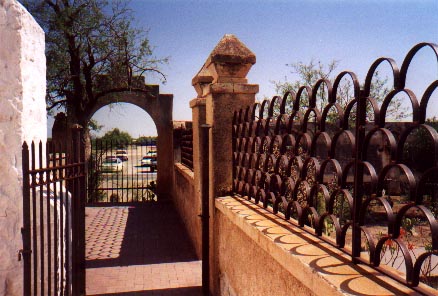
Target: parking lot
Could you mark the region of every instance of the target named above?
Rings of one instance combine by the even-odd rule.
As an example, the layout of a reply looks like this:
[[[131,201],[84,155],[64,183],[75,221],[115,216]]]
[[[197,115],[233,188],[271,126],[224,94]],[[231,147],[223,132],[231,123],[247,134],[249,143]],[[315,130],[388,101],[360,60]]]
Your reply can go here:
[[[156,167],[142,166],[141,159],[151,151],[156,151],[156,146],[142,146],[130,145],[125,147],[127,160],[123,161],[120,170],[111,172],[107,171],[100,173],[100,178],[98,188],[98,198],[99,202],[120,202],[143,201],[154,199],[155,197],[153,192],[156,185],[157,174]],[[101,157],[104,159],[110,157],[115,156],[117,149],[111,149],[105,151]]]

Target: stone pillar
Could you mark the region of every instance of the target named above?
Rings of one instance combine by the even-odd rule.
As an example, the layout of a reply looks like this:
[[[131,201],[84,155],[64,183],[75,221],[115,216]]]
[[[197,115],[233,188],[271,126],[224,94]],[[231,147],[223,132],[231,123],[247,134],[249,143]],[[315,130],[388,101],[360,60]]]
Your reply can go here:
[[[170,200],[173,191],[173,123],[172,121],[173,95],[169,94],[159,94],[159,108],[155,108],[155,112],[162,112],[157,116],[152,116],[156,125],[158,134],[157,143],[157,160],[158,164],[157,177],[157,195],[159,200]]]
[[[218,265],[215,255],[218,251],[215,242],[215,234],[217,230],[214,226],[214,198],[230,193],[232,188],[232,121],[234,112],[253,104],[255,100],[255,95],[258,91],[258,85],[248,84],[246,77],[251,67],[256,61],[255,55],[238,39],[233,35],[226,34],[220,41],[211,53],[202,68],[193,79],[192,83],[199,97],[190,103],[193,109],[194,139],[194,163],[197,163],[200,158],[196,153],[195,139],[200,139],[195,134],[195,130],[200,131],[195,126],[195,121],[202,120],[202,105],[205,104],[205,123],[211,125],[209,146],[210,206],[210,288],[213,295],[219,295],[219,278]],[[195,186],[197,184],[195,169]]]
[[[44,50],[44,33],[29,13],[16,0],[0,0],[0,171],[2,175],[0,182],[0,295],[22,295],[22,262],[18,261],[18,252],[22,247],[21,229],[23,220],[22,213],[22,164],[21,149],[23,141],[41,140],[45,141],[47,137],[47,126],[45,98],[46,72],[46,64]]]

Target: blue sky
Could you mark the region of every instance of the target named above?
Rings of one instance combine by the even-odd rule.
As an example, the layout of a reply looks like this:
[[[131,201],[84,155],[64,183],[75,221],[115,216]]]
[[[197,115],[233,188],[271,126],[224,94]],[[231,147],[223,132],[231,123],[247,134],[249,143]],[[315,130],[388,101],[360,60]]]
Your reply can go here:
[[[149,29],[149,40],[155,47],[154,53],[159,57],[170,56],[170,63],[161,69],[167,74],[167,83],[160,86],[161,93],[172,93],[174,97],[174,105],[173,116],[175,120],[191,120],[190,100],[197,96],[191,84],[191,80],[201,67],[211,51],[224,34],[234,34],[256,54],[257,61],[248,75],[249,83],[260,84],[259,99],[275,95],[272,81],[284,80],[286,76],[290,81],[295,78],[286,64],[319,60],[326,64],[334,59],[339,61],[337,73],[347,69],[354,71],[362,82],[370,65],[380,56],[386,56],[394,58],[400,67],[407,52],[416,44],[423,41],[438,43],[438,1],[353,1],[263,1],[259,0],[211,1],[131,0],[131,6],[135,13],[134,25],[144,29]],[[105,126],[103,131],[118,127],[129,132],[134,136],[156,134],[155,128],[149,116],[143,111],[131,105],[125,104],[111,109],[105,108],[97,112],[93,118]],[[438,64],[431,51],[426,50],[414,64],[415,72],[410,76],[411,88],[423,89],[431,80],[438,79]],[[159,83],[157,77],[146,77],[148,83]]]

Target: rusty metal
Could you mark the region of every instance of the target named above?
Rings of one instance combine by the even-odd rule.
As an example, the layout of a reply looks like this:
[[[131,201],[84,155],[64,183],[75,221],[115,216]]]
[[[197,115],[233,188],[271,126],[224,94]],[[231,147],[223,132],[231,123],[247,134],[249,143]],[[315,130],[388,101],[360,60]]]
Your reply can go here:
[[[193,132],[192,128],[186,128],[188,129],[183,129],[181,133],[181,144],[180,142],[181,150],[181,163],[192,170],[193,170]]]
[[[438,92],[438,81],[436,77],[422,95],[421,102],[417,100],[414,92],[406,88],[406,78],[410,63],[421,49],[430,48],[438,59],[438,44],[422,43],[412,48],[407,55],[400,69],[392,59],[380,58],[371,65],[362,88],[354,73],[345,71],[339,74],[332,85],[329,80],[319,80],[313,87],[303,86],[296,93],[288,92],[281,98],[277,96],[236,112],[233,119],[233,186],[235,194],[242,196],[351,255],[352,262],[370,265],[422,293],[429,293],[427,285],[434,286],[433,281],[438,278],[438,253],[438,123],[426,121],[426,113],[432,94]],[[379,66],[386,62],[392,70],[394,86],[385,96],[380,107],[375,98],[371,97],[372,81]],[[395,96],[402,93],[408,98],[412,120],[405,122],[390,122],[387,118],[389,107]],[[340,86],[343,79],[349,80],[353,96],[344,108],[340,107]],[[319,106],[317,94],[323,87],[328,99]]]
[[[210,295],[210,209],[209,186],[209,135],[211,126],[207,124],[202,124],[200,132],[201,136],[200,141],[202,145],[200,145],[200,155],[202,155],[201,172],[201,195],[202,211],[201,215],[202,227],[202,285],[203,295],[207,296]]]
[[[62,145],[51,142],[46,144],[32,142],[30,146],[25,142],[22,147],[23,191],[23,225],[22,229],[23,243],[23,248],[19,253],[19,259],[23,258],[23,295],[85,295],[85,216],[84,207],[86,183],[86,164],[84,156],[84,145],[77,143],[67,150],[66,145]],[[73,133],[79,138],[80,130]]]

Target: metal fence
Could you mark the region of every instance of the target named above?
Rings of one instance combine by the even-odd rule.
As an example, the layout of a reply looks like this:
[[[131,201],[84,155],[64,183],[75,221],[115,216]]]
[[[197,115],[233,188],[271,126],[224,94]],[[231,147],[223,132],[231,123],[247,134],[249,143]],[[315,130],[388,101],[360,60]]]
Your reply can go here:
[[[181,142],[181,163],[192,170],[193,170],[193,132],[192,128],[182,129]]]
[[[22,150],[23,168],[23,248],[19,254],[19,260],[23,260],[24,266],[24,295],[85,295],[85,212],[84,208],[86,192],[85,188],[86,176],[84,150],[79,140],[80,135],[76,135],[74,143],[68,147],[64,145],[52,143],[45,144],[32,142],[30,146],[25,142]]]
[[[352,262],[367,264],[426,294],[430,287],[438,289],[438,142],[437,123],[435,118],[426,119],[426,112],[433,107],[431,97],[435,93],[435,103],[438,96],[438,77],[431,77],[431,82],[419,101],[412,90],[405,88],[409,66],[419,50],[425,48],[432,49],[434,55],[438,58],[438,45],[422,43],[412,48],[399,69],[392,59],[380,58],[371,65],[363,85],[359,84],[356,74],[347,71],[339,74],[332,85],[329,80],[319,80],[312,88],[303,86],[296,93],[288,92],[282,97],[276,97],[235,113],[233,124],[233,191],[352,255]],[[378,70],[383,65],[389,66],[393,75],[393,85],[379,103],[378,98],[372,97],[373,81]],[[390,121],[389,111],[397,96],[407,101],[410,108],[409,116],[401,121]],[[342,90],[343,85],[349,85],[352,95],[349,99]],[[341,107],[341,100],[348,101]]]
[[[88,204],[147,202],[156,200],[155,193],[158,167],[156,141],[154,138],[144,138],[139,142],[122,142],[99,140],[92,140],[91,158],[88,162]]]

